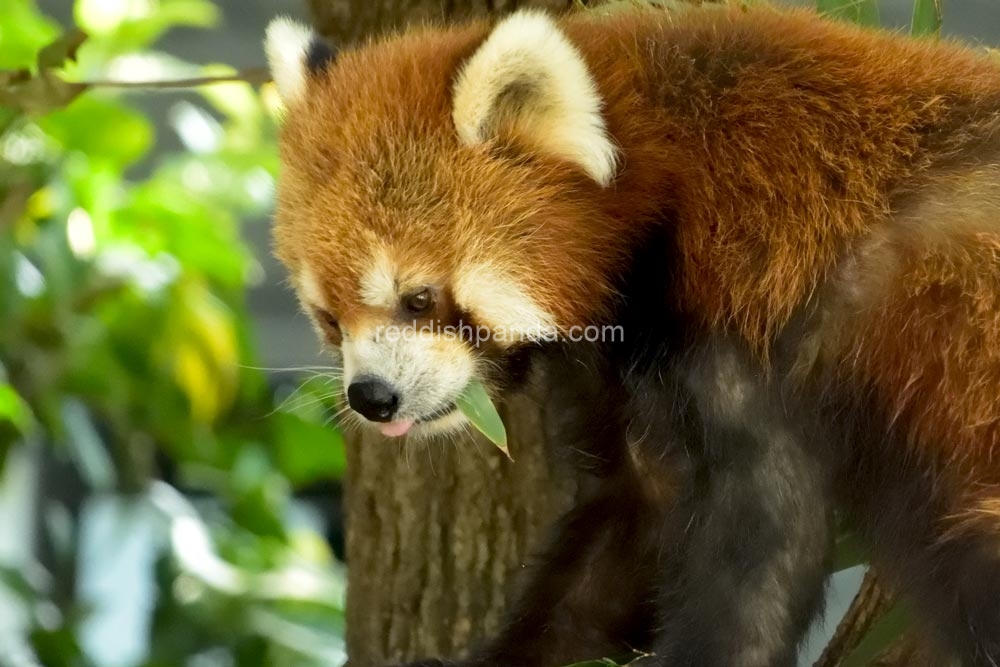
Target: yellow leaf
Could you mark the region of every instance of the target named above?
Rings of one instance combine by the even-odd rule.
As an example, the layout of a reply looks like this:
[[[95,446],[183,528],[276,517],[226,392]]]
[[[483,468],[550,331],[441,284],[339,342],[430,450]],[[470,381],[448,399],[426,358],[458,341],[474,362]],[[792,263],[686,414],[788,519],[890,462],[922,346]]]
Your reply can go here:
[[[197,346],[191,343],[182,343],[174,349],[174,372],[176,381],[188,399],[193,420],[200,423],[212,423],[220,412],[220,402],[216,384],[209,367]]]
[[[179,298],[183,304],[171,326],[172,334],[169,338],[172,342],[170,353],[174,354],[174,367],[176,380],[188,398],[194,419],[209,424],[233,403],[236,398],[239,369],[239,344],[233,316],[229,309],[211,293],[203,283],[191,280],[185,282],[180,288]]]

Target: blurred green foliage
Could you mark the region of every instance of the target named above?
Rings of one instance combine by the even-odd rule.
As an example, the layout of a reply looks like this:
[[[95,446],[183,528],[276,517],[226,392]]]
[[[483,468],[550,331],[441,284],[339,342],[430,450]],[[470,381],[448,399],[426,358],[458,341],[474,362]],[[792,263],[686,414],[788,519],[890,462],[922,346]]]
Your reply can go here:
[[[817,0],[817,9],[821,12],[835,18],[852,21],[860,24],[874,26],[879,25],[880,20],[878,4],[878,0]]]
[[[82,481],[86,496],[101,494],[130,499],[164,519],[148,665],[329,665],[342,625],[342,577],[325,544],[315,533],[291,528],[289,509],[293,489],[343,473],[343,443],[338,430],[327,427],[322,375],[303,386],[290,406],[279,405],[258,366],[244,297],[258,267],[240,235],[241,220],[267,217],[276,165],[272,95],[237,81],[206,86],[184,97],[170,97],[171,121],[188,151],[154,154],[156,129],[131,96],[112,86],[89,86],[84,82],[126,78],[160,79],[233,74],[227,66],[196,66],[154,50],[157,38],[177,25],[212,29],[220,14],[209,0],[167,0],[139,3],[76,0],[75,19],[82,32],[64,29],[38,12],[33,0],[3,0],[0,13],[0,464],[15,450],[64,462]],[[80,649],[80,627],[88,612],[72,594],[63,596],[39,562],[0,565],[6,590],[23,604],[25,648],[47,667],[91,665]],[[39,521],[56,553],[52,560],[72,568],[78,557],[77,509],[62,507],[71,524],[68,532]],[[216,499],[210,523],[175,489],[159,481],[166,460],[178,487]],[[51,517],[59,495],[42,488],[40,514]]]
[[[816,0],[816,7],[819,12],[831,17],[877,28],[880,24],[879,0]],[[913,0],[913,9],[910,30],[911,35],[918,37],[939,37],[942,24],[943,0]]]

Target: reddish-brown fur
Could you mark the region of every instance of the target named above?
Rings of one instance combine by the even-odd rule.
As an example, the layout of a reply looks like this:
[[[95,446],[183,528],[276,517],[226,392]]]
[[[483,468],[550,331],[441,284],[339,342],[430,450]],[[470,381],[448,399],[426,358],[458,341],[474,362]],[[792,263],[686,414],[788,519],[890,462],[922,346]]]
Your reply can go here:
[[[569,165],[539,157],[512,168],[458,142],[450,118],[450,88],[457,69],[487,35],[488,26],[422,31],[345,54],[289,120],[281,143],[286,173],[281,186],[277,248],[293,268],[308,256],[332,295],[353,295],[375,234],[407,229],[405,243],[421,261],[447,277],[460,250],[477,234],[496,245],[519,245],[524,264],[543,266],[531,291],[565,324],[590,323],[606,313],[614,279],[649,220],[667,208],[676,211],[680,291],[676,296],[684,311],[706,325],[738,332],[765,356],[770,343],[855,244],[893,222],[894,199],[903,188],[938,187],[926,174],[970,151],[971,139],[1000,134],[1000,72],[995,64],[970,51],[819,22],[807,13],[690,12],[682,20],[638,11],[600,20],[572,17],[562,27],[583,52],[605,101],[608,130],[621,147],[625,163],[614,185],[603,192]],[[863,381],[873,383],[898,421],[908,425],[916,447],[938,447],[954,471],[965,469],[988,490],[976,494],[979,517],[998,487],[1000,422],[1000,278],[997,261],[1000,219],[940,246],[915,237],[902,248],[905,259],[883,295],[839,325],[852,332],[835,356]],[[525,240],[486,229],[503,221],[542,218],[546,235]],[[726,46],[759,54],[732,82]],[[358,305],[343,297],[340,317],[350,322]],[[1000,147],[994,137],[985,149],[996,160]],[[384,155],[411,163],[380,164]]]
[[[483,245],[482,257],[516,253],[525,264],[546,264],[560,279],[559,284],[541,282],[527,286],[564,322],[588,321],[607,299],[622,249],[616,250],[626,229],[609,225],[598,212],[602,196],[580,174],[562,164],[542,160],[513,169],[489,159],[486,149],[472,150],[459,145],[451,122],[450,83],[459,65],[486,36],[487,25],[446,32],[413,33],[388,45],[343,54],[339,64],[286,123],[281,148],[286,171],[280,195],[276,238],[279,255],[293,268],[307,259],[337,303],[342,321],[352,323],[364,308],[352,300],[378,237],[402,241],[404,256],[395,258],[400,265],[424,265],[446,285],[461,254],[474,244]],[[547,225],[529,238],[521,232],[527,219],[544,219]],[[565,197],[566,190],[578,190],[578,197]],[[401,162],[388,164],[383,156],[393,156]],[[594,297],[583,301],[575,296],[587,293]],[[510,231],[489,228],[509,224]],[[581,234],[580,223],[591,226]],[[363,219],[365,228],[352,223]]]
[[[336,66],[317,74],[308,98],[291,113],[281,141],[284,166],[276,236],[279,255],[294,269],[311,265],[343,322],[371,316],[354,296],[377,238],[398,238],[409,254],[400,262],[425,266],[446,285],[460,256],[474,246],[484,258],[501,255],[516,262],[528,292],[564,326],[603,322],[617,305],[616,285],[654,226],[668,219],[674,247],[662,249],[675,277],[673,308],[704,330],[736,335],[768,366],[776,344],[791,325],[803,327],[795,379],[832,378],[867,398],[897,437],[860,453],[853,465],[877,471],[916,461],[942,512],[927,539],[945,541],[970,534],[987,540],[987,552],[1000,560],[1000,167],[1000,66],[972,50],[857,29],[800,13],[733,9],[670,14],[641,11],[563,18],[560,26],[582,53],[604,101],[608,131],[621,149],[622,163],[614,183],[602,190],[573,165],[532,152],[529,138],[511,133],[474,149],[460,144],[451,119],[451,88],[458,69],[490,32],[485,23],[445,30],[422,30],[340,55]]]

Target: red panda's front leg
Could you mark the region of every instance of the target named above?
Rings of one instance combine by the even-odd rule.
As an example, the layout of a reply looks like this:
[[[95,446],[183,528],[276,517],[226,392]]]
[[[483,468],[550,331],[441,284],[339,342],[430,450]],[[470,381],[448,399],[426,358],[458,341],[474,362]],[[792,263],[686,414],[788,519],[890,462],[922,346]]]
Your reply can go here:
[[[810,415],[790,414],[780,393],[736,346],[716,342],[689,356],[679,373],[679,396],[661,397],[668,405],[687,404],[686,413],[677,416],[674,429],[686,436],[685,451],[698,462],[686,507],[690,514],[682,532],[668,536],[664,547],[677,553],[677,565],[664,573],[658,584],[661,626],[652,648],[656,663],[665,667],[794,667],[798,645],[820,605],[831,542],[832,496],[832,456],[827,442],[816,438]],[[656,394],[656,382],[648,379],[637,386],[644,405]]]
[[[831,539],[833,453],[827,441],[817,439],[811,416],[789,412],[778,388],[765,378],[735,343],[715,341],[677,356],[682,362],[631,365],[623,389],[629,397],[614,444],[619,452],[600,452],[610,464],[593,496],[570,514],[518,603],[504,632],[473,658],[470,664],[485,667],[558,667],[574,661],[626,657],[631,649],[652,653],[640,664],[667,667],[793,667],[799,642],[820,605]]]

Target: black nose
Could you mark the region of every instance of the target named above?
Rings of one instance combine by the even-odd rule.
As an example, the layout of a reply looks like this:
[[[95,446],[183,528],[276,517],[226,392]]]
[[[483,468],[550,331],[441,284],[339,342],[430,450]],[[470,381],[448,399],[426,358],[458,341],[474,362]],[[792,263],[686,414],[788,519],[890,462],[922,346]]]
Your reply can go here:
[[[399,396],[391,386],[380,379],[370,376],[363,376],[352,381],[347,390],[347,396],[350,407],[371,421],[378,422],[389,422],[396,412],[399,402]]]

